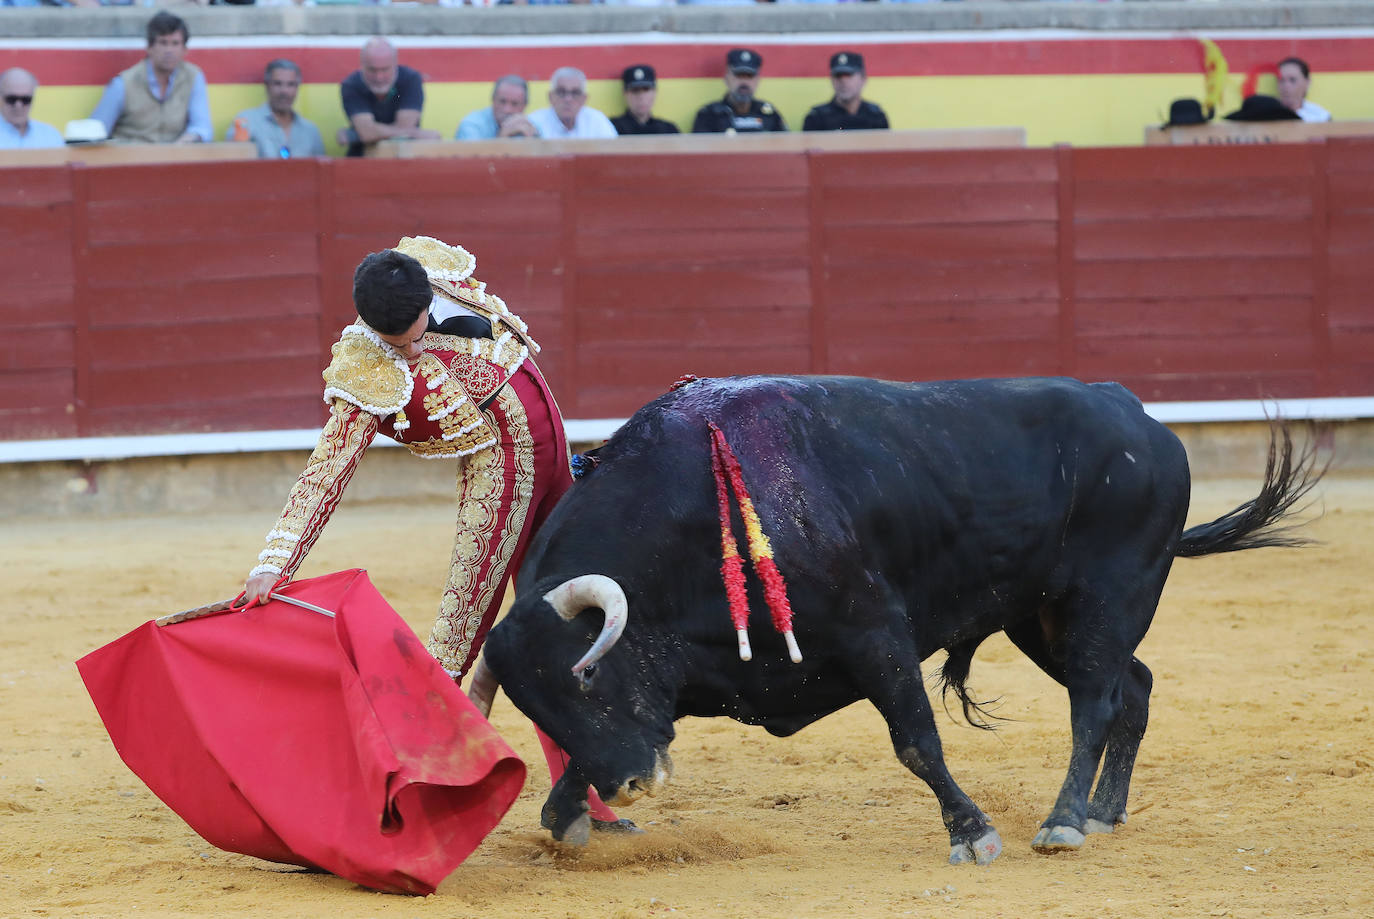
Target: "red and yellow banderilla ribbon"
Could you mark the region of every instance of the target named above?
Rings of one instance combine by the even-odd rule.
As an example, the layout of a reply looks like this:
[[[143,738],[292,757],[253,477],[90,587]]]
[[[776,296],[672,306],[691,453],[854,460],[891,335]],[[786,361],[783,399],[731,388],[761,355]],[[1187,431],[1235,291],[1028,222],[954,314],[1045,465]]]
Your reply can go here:
[[[712,457],[722,535],[722,576],[738,641],[741,660],[749,661],[752,657],[747,628],[749,616],[743,565],[731,521],[729,491],[733,490],[745,527],[751,560],[764,588],[765,599],[769,607],[775,629],[783,635],[791,661],[801,663],[802,657],[792,629],[792,612],[784,580],[774,560],[772,548],[744,482],[741,465],[720,428],[711,421]]]

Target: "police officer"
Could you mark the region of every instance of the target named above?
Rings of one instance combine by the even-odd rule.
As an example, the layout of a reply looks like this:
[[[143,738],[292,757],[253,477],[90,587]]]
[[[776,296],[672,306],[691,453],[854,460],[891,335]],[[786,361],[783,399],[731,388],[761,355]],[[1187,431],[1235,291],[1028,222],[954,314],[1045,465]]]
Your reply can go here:
[[[722,100],[707,104],[697,111],[692,133],[737,133],[787,130],[786,124],[773,105],[755,98],[762,58],[754,50],[738,48],[729,51],[724,79],[728,92]]]
[[[876,105],[863,99],[862,92],[867,80],[863,56],[851,51],[839,51],[830,58],[831,83],[835,94],[831,101],[813,107],[805,117],[803,131],[829,131],[875,129],[887,129],[889,125],[885,113]]]
[[[610,120],[620,135],[643,134],[680,134],[679,128],[671,122],[651,116],[656,96],[656,74],[654,68],[646,64],[627,67],[622,74],[623,92],[626,108],[625,113]]]

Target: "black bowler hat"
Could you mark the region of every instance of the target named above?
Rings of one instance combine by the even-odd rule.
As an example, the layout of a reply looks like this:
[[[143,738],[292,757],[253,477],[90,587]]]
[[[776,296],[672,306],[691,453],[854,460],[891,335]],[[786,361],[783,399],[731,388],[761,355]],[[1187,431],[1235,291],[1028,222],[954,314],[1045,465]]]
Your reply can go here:
[[[1226,120],[1239,121],[1264,121],[1301,120],[1298,114],[1286,106],[1276,97],[1265,95],[1252,95],[1245,98],[1240,109],[1225,116]]]
[[[830,71],[832,75],[839,75],[865,72],[864,60],[861,54],[849,51],[840,51],[830,57]]]
[[[737,48],[730,50],[727,54],[727,67],[732,72],[746,72],[750,74],[758,74],[762,64],[762,57],[756,52],[750,49]]]
[[[1162,127],[1195,125],[1207,123],[1208,119],[1205,114],[1199,101],[1191,98],[1181,98],[1175,100],[1171,103],[1168,120]]]
[[[645,64],[629,66],[622,72],[622,81],[625,89],[652,87],[656,85],[656,72],[652,66]]]

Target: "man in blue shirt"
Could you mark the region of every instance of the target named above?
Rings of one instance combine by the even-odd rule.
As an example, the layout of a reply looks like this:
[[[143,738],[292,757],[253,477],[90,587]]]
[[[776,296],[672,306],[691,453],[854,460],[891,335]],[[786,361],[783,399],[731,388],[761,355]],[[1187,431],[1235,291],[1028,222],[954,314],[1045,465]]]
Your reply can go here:
[[[184,20],[166,11],[160,11],[147,23],[147,57],[110,80],[91,117],[101,121],[112,139],[126,142],[165,143],[210,142],[213,136],[206,81],[200,69],[184,60],[190,32]]]
[[[259,107],[240,112],[228,129],[226,139],[233,141],[254,141],[260,158],[314,157],[327,155],[317,126],[294,111],[294,106],[302,79],[300,67],[288,59],[275,59],[266,66],[263,77],[268,101]]]
[[[456,140],[481,140],[501,138],[538,136],[538,132],[524,114],[528,101],[528,84],[521,76],[513,74],[500,77],[493,86],[491,106],[470,113],[461,120],[455,135]]]
[[[373,37],[363,46],[360,57],[360,69],[349,75],[341,84],[342,106],[351,126],[339,130],[337,141],[347,148],[347,156],[362,156],[367,145],[388,139],[441,139],[439,132],[419,128],[424,98],[422,77],[416,70],[398,64],[397,51],[384,37]]]
[[[38,83],[31,73],[21,68],[10,68],[0,75],[0,134],[0,149],[18,149],[59,148],[64,146],[63,136],[52,126],[29,118]]]

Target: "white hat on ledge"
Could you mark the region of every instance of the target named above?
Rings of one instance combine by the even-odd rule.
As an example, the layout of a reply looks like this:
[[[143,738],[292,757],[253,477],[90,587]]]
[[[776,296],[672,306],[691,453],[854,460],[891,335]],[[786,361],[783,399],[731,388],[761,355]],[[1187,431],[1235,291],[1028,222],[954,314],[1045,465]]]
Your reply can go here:
[[[97,119],[88,118],[68,121],[63,135],[67,144],[81,144],[102,142],[108,139],[104,123]]]

